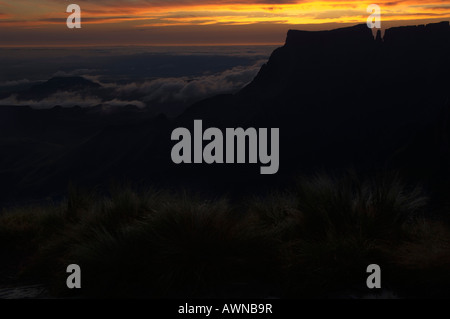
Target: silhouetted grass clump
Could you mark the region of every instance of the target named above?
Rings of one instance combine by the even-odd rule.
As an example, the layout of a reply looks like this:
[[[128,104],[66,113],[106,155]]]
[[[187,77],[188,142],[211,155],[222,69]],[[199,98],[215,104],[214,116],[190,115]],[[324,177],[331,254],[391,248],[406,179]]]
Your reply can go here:
[[[138,192],[130,187],[114,187],[107,195],[92,191],[86,192],[71,185],[67,201],[47,207],[28,207],[9,210],[0,215],[0,273],[6,282],[45,282],[55,296],[112,297],[210,297],[324,297],[345,294],[347,290],[362,296],[370,292],[365,285],[367,276],[366,269],[369,264],[379,264],[383,270],[384,286],[406,296],[420,296],[422,291],[429,291],[426,296],[444,294],[444,286],[450,283],[449,269],[450,263],[450,231],[446,223],[426,219],[427,200],[419,188],[406,186],[398,178],[360,179],[352,175],[339,178],[320,175],[312,178],[302,178],[295,189],[252,198],[231,205],[227,198],[207,199],[195,194],[151,190]],[[66,266],[77,263],[82,268],[82,290],[69,290],[66,286]]]
[[[342,290],[343,286],[360,292],[366,289],[366,267],[371,264],[385,265],[387,261],[384,251],[394,243],[402,240],[405,236],[403,228],[413,224],[415,216],[424,210],[427,200],[419,187],[408,188],[396,177],[384,176],[380,178],[362,180],[354,175],[350,174],[336,179],[326,175],[320,175],[310,178],[301,178],[298,183],[297,192],[297,208],[302,221],[299,225],[298,234],[287,243],[289,247],[287,273],[293,284],[288,288],[289,294],[296,296],[321,296],[326,293]]]
[[[362,180],[351,174],[341,178],[332,178],[323,174],[309,179],[301,179],[298,184],[298,194],[299,208],[305,219],[306,231],[311,230],[307,236],[313,237],[317,236],[321,238],[327,235],[339,236],[351,233],[369,239],[387,239],[400,234],[401,227],[424,209],[427,199],[419,187],[407,188],[396,176],[384,176],[379,178]]]
[[[411,229],[421,227],[420,217],[426,213],[427,198],[420,187],[407,186],[396,176],[385,176],[369,179],[361,179],[352,174],[338,178],[322,174],[312,177],[299,179],[296,189],[284,194],[273,194],[260,201],[251,201],[248,209],[256,215],[261,229],[269,233],[280,243],[279,248],[283,255],[282,263],[284,280],[283,293],[288,297],[319,297],[345,290],[359,291],[362,295],[367,292],[366,281],[367,276],[366,269],[369,264],[379,264],[384,268],[391,270],[393,249],[408,240]],[[422,248],[424,240],[420,239],[413,241]],[[418,249],[409,252],[409,256],[419,252]],[[391,278],[395,277],[395,272],[388,272]],[[399,264],[394,269],[402,269]],[[450,256],[448,248],[445,253]]]
[[[128,188],[111,192],[111,198],[101,198],[88,203],[76,190],[74,198],[67,199],[66,217],[71,221],[59,228],[58,237],[41,245],[22,273],[25,278],[41,276],[51,281],[56,293],[68,292],[65,286],[65,266],[74,263],[83,268],[83,294],[87,296],[121,297],[146,296],[150,297],[220,296],[223,290],[240,291],[252,283],[267,280],[274,263],[271,254],[267,249],[272,239],[247,228],[246,215],[231,208],[226,199],[206,200],[186,194],[173,194],[149,191],[139,194]]]

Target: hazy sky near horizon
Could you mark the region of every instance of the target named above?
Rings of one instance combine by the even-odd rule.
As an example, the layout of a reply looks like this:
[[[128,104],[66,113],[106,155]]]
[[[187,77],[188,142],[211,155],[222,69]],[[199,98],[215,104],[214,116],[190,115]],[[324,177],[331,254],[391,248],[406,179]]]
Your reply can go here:
[[[95,1],[79,0],[62,1],[58,0],[16,0],[0,1],[0,45],[53,45],[146,44],[150,45],[165,44],[230,44],[283,43],[287,29],[321,30],[367,22],[367,8],[370,3],[377,3],[381,8],[383,26],[419,24],[446,20],[450,20],[450,0],[411,0],[345,1],[328,0],[317,1],[303,0],[100,0]],[[82,12],[82,28],[69,30],[66,25],[66,20],[69,15],[66,11],[67,6],[72,3],[80,5]]]

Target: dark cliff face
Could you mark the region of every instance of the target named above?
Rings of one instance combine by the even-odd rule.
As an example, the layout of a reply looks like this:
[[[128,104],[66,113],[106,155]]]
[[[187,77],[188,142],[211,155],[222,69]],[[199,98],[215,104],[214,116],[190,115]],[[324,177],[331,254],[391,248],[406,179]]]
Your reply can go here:
[[[424,26],[400,27],[386,30],[383,42],[375,40],[370,29],[363,25],[335,30],[314,32],[289,30],[285,46],[276,50],[253,82],[243,90],[244,94],[248,92],[257,91],[268,94],[280,94],[280,91],[276,92],[270,89],[280,87],[281,91],[287,92],[292,89],[293,84],[309,83],[319,78],[317,85],[328,91],[336,85],[343,87],[350,85],[354,87],[363,84],[371,87],[391,82],[408,82],[412,79],[408,75],[419,81],[429,73],[438,72],[434,77],[442,75],[443,71],[448,71],[448,57],[450,42],[450,28],[448,22]],[[304,91],[305,86],[301,87],[297,86],[297,91]],[[442,68],[442,73],[435,69]],[[384,92],[377,92],[378,96]],[[429,67],[433,68],[426,72]]]
[[[234,96],[216,98],[196,104],[185,113],[184,117],[202,116],[208,118],[222,120],[239,110],[241,120],[249,120],[272,110],[279,115],[294,113],[309,106],[319,108],[335,105],[340,107],[345,114],[345,107],[354,104],[359,109],[367,109],[366,104],[393,105],[417,104],[419,99],[429,99],[422,92],[446,94],[444,87],[447,80],[445,74],[449,72],[450,28],[448,22],[423,26],[394,28],[387,30],[383,42],[379,33],[375,40],[371,31],[365,24],[336,30],[315,32],[290,30],[287,35],[286,44],[274,51],[269,60],[261,69],[254,81]]]
[[[383,41],[376,39],[366,25],[321,32],[289,31],[284,46],[275,50],[252,83],[234,95],[222,95],[196,103],[178,118],[171,121],[162,118],[143,120],[141,114],[131,115],[112,128],[106,128],[81,144],[55,149],[50,153],[40,154],[41,162],[22,163],[20,168],[0,170],[3,180],[10,181],[8,185],[0,185],[4,190],[3,194],[53,194],[65,189],[69,180],[82,185],[106,184],[113,178],[167,186],[182,185],[210,190],[240,192],[286,184],[296,174],[311,174],[321,170],[340,172],[350,169],[369,174],[385,169],[399,171],[410,181],[437,184],[449,179],[449,132],[450,97],[450,29],[449,22],[424,26],[397,28],[387,30]],[[178,127],[186,127],[192,131],[194,119],[203,119],[203,127],[235,128],[239,127],[280,128],[280,171],[274,176],[260,176],[258,165],[174,165],[170,156],[172,146],[171,131]],[[79,125],[86,120],[79,119],[64,126],[64,134],[78,137]],[[50,120],[42,125],[47,135],[60,135],[62,130]],[[15,189],[10,187],[11,181],[15,181]]]
[[[450,28],[448,22],[424,26],[392,28],[387,30],[383,42],[380,34],[374,38],[372,31],[364,25],[329,31],[312,32],[289,30],[285,46],[275,50],[252,83],[233,96],[217,97],[197,104],[185,113],[182,123],[187,124],[195,118],[201,118],[211,126],[233,127],[238,126],[279,127],[281,134],[281,176],[285,171],[288,175],[293,171],[312,172],[319,168],[338,170],[351,167],[364,172],[374,172],[383,168],[407,169],[412,178],[434,175],[435,161],[441,161],[442,155],[437,149],[442,149],[441,141],[446,131],[435,132],[435,127],[447,127],[441,115],[449,107],[450,67]]]

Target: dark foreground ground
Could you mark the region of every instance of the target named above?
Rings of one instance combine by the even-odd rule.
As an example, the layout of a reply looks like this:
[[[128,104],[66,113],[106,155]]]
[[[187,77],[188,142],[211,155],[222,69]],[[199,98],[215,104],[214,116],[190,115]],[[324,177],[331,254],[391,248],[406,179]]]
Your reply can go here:
[[[231,201],[224,198],[208,199],[197,194],[150,191],[135,191],[128,187],[112,189],[109,194],[97,194],[72,187],[68,198],[60,204],[17,208],[4,211],[0,217],[1,293],[3,297],[12,297],[153,298],[358,298],[366,297],[427,298],[448,297],[450,280],[450,226],[440,218],[426,218],[429,208],[427,197],[420,188],[410,188],[397,179],[386,177],[380,180],[361,180],[354,176],[332,178],[322,175],[309,179],[300,179],[296,187],[286,192],[248,198],[244,201]],[[382,270],[382,289],[375,292],[366,287],[366,267],[371,264],[379,264]],[[71,291],[66,286],[66,266],[77,263],[82,269],[82,289]]]

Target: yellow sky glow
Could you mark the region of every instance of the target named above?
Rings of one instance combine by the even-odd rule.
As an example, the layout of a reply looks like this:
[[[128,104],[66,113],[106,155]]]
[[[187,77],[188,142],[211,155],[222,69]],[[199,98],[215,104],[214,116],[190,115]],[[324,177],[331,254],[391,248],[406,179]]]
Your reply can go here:
[[[113,6],[108,5],[108,2],[100,3],[85,2],[79,1],[82,11],[85,24],[115,24],[125,22],[132,22],[136,27],[148,26],[174,25],[231,24],[249,24],[265,22],[271,23],[302,24],[365,22],[368,15],[365,8],[374,1],[311,1],[294,4],[236,4],[220,5],[207,3],[200,5],[165,5],[161,3],[149,5],[145,2],[113,1]],[[66,15],[64,3],[52,1],[43,1],[17,0],[13,2],[0,1],[0,20],[2,25],[19,27],[32,25],[37,26],[49,25],[61,23],[57,18],[64,19]],[[382,17],[389,20],[410,20],[442,17],[448,19],[450,15],[450,3],[445,5],[443,1],[391,1],[379,4],[382,9]]]
[[[217,1],[199,0],[176,0],[169,3],[162,0],[145,0],[141,1],[123,0],[101,0],[97,1],[73,0],[82,8],[82,20],[83,28],[89,30],[97,29],[110,30],[139,30],[165,27],[202,26],[214,26],[221,27],[225,26],[290,25],[352,24],[365,23],[369,14],[366,8],[375,1],[318,1],[299,0],[273,1],[278,4],[270,4],[262,0],[255,1],[249,0],[228,0],[219,5]],[[8,28],[10,32],[18,32],[22,30],[60,30],[64,27],[67,16],[66,7],[69,2],[50,0],[35,1],[31,0],[17,0],[13,1],[0,1],[0,36],[2,29]],[[450,1],[428,0],[415,1],[409,0],[402,0],[396,1],[383,0],[375,2],[381,7],[381,20],[385,21],[450,20]]]

